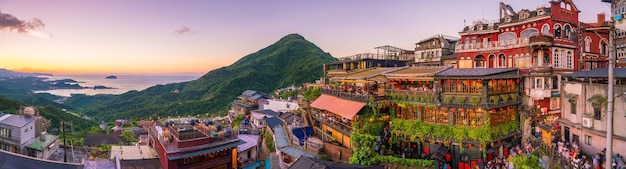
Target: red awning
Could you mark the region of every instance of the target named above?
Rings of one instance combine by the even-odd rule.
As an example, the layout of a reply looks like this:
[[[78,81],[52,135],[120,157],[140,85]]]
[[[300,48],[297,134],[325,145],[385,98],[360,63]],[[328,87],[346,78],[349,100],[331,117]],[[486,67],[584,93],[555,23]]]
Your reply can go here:
[[[328,95],[323,94],[315,100],[311,105],[313,107],[319,109],[328,111],[346,118],[351,119],[364,107],[366,103],[348,100]]]

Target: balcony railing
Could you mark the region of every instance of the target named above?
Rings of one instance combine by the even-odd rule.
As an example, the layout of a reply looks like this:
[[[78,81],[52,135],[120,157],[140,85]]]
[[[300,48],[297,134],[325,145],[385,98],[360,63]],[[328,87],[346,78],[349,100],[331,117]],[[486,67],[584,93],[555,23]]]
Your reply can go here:
[[[464,43],[458,42],[456,46],[456,52],[471,52],[484,51],[499,50],[515,48],[525,47],[529,45],[529,39],[527,38],[517,38],[506,41],[496,41],[482,42],[468,43]]]
[[[435,92],[431,90],[429,91],[423,91],[403,90],[389,90],[391,91],[386,91],[386,95],[391,99],[399,101],[418,102],[433,103],[436,101],[436,97]]]
[[[315,114],[311,116],[317,121],[326,125],[344,134],[345,135],[349,135],[353,132],[353,128],[351,126],[351,122],[342,122],[341,119],[335,120],[331,120],[328,115],[325,116],[321,113],[315,113]],[[329,113],[327,114],[331,114],[333,113]]]
[[[371,95],[376,97],[376,95],[368,94],[371,92],[368,90],[361,92],[363,93],[355,92],[351,92],[346,90],[338,89],[331,89],[323,88],[322,91],[322,93],[339,97],[355,101],[364,102],[368,102]]]
[[[535,35],[537,36],[533,36],[529,37],[529,41],[531,46],[551,46],[553,43],[553,38],[552,36],[544,35]]]

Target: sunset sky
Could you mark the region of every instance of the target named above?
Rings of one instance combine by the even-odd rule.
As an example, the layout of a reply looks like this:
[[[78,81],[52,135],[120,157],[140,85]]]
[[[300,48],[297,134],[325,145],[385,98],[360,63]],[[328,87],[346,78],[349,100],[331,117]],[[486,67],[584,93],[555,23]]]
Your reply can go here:
[[[0,1],[0,68],[15,70],[57,73],[176,73],[187,72],[204,73],[216,68],[229,65],[244,56],[271,44],[289,33],[298,33],[335,57],[340,57],[367,52],[375,52],[374,46],[390,45],[412,50],[415,42],[438,33],[456,36],[464,25],[481,18],[493,20],[498,18],[500,1],[510,4],[515,11],[526,9],[534,10],[539,6],[549,6],[549,0],[409,0],[397,1],[363,0],[264,1],[253,0],[228,1],[184,1],[124,0],[88,1],[80,0],[17,0],[13,1]],[[610,6],[598,0],[574,0],[580,11],[580,20],[587,22],[595,22],[598,13],[604,12],[609,13]]]

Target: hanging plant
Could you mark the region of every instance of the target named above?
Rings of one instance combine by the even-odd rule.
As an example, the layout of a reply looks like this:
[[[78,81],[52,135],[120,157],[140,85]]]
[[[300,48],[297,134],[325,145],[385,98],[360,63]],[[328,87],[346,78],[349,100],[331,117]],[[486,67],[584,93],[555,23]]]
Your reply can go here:
[[[472,97],[471,100],[471,102],[473,106],[477,106],[480,102],[480,97]]]
[[[461,105],[465,104],[466,97],[462,96],[457,96],[457,100],[458,104],[462,104]]]
[[[517,101],[518,95],[517,93],[511,93],[510,96],[512,100],[513,101]]]
[[[493,104],[496,104],[496,106],[499,102],[499,97],[497,96],[490,96],[491,101],[492,99]]]

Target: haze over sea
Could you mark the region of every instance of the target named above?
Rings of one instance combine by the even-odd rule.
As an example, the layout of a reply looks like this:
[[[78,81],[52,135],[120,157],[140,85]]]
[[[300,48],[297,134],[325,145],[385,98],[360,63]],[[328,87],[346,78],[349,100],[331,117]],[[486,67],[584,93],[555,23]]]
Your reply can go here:
[[[77,74],[73,75],[67,74],[59,74],[61,75],[47,76],[50,80],[71,79],[76,80],[80,86],[87,87],[93,87],[98,85],[115,88],[116,89],[62,89],[42,91],[35,91],[38,93],[45,92],[60,96],[64,96],[68,97],[72,94],[84,94],[88,95],[105,94],[122,94],[132,90],[136,90],[140,91],[148,88],[152,86],[173,83],[191,81],[199,78],[203,74],[116,74],[117,79],[106,79],[105,77],[110,75],[102,74]]]

